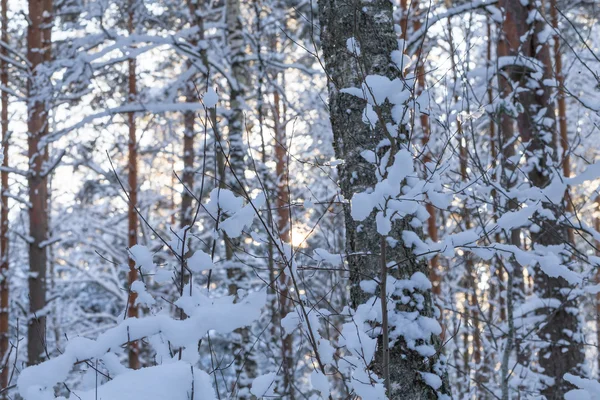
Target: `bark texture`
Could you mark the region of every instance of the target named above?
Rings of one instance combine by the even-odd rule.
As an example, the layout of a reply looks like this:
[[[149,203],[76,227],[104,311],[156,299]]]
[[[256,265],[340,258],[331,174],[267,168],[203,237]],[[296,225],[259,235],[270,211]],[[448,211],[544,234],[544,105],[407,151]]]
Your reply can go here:
[[[369,2],[358,2],[347,0],[321,0],[319,4],[322,42],[326,71],[329,78],[329,104],[336,156],[346,161],[339,170],[339,180],[343,195],[349,200],[354,193],[362,192],[374,186],[377,181],[373,164],[367,162],[360,154],[365,149],[377,151],[376,147],[386,136],[382,123],[392,122],[389,102],[380,107],[381,119],[373,130],[361,120],[366,103],[359,98],[340,92],[343,88],[360,87],[366,75],[380,75],[392,79],[399,77],[400,73],[391,60],[391,51],[398,50],[396,36],[393,29],[392,4],[386,0],[377,0]],[[382,240],[376,229],[375,212],[360,223],[353,220],[348,205],[345,212],[347,259],[351,273],[351,299],[354,307],[366,302],[372,296],[362,291],[359,284],[363,280],[378,279],[381,273]],[[423,381],[418,371],[432,372],[437,356],[426,358],[408,349],[402,339],[389,349],[389,365],[382,365],[382,337],[378,337],[379,347],[376,358],[371,367],[379,376],[389,367],[389,399],[437,399],[436,392]],[[386,255],[387,262],[397,262],[399,267],[391,272],[399,279],[408,279],[414,272],[428,273],[428,263],[416,258],[411,248],[405,246],[401,239],[403,230],[412,230],[407,219],[396,222],[390,235],[400,241],[395,247],[387,246]],[[433,310],[430,292],[425,292],[423,314],[433,318]],[[347,40],[352,37],[360,44],[360,55],[347,50]],[[407,311],[412,309],[397,305],[398,310]],[[431,338],[435,344],[437,338]]]
[[[28,83],[28,146],[29,168],[28,180],[29,192],[29,222],[30,226],[29,261],[30,274],[28,279],[29,289],[30,317],[28,321],[28,364],[33,365],[42,361],[46,352],[46,318],[39,313],[46,305],[46,287],[48,223],[48,180],[45,162],[48,158],[48,145],[43,141],[48,132],[48,124],[49,98],[43,96],[43,92],[50,84],[47,77],[41,71],[41,66],[51,60],[51,30],[53,14],[52,0],[29,0],[29,24],[27,34],[27,58],[31,65],[31,74]]]
[[[136,209],[137,205],[137,146],[135,113],[131,112],[128,115],[129,138],[128,143],[128,182],[129,190],[128,215],[128,246],[131,248],[137,244],[137,233],[138,217]],[[128,102],[135,102],[137,95],[136,64],[135,58],[128,59]],[[129,367],[133,369],[140,369],[139,352],[139,346],[138,342],[131,342],[129,345]],[[135,303],[138,295],[130,290],[128,300],[128,309],[127,316],[130,318],[137,318],[138,314],[138,308]],[[137,271],[135,261],[130,258],[129,263],[128,283],[129,287],[137,280]],[[134,0],[129,0],[128,30],[131,35],[134,31],[134,19],[135,15],[134,10]]]
[[[182,191],[180,224],[182,229],[187,226],[191,226],[193,218],[193,198],[192,194],[194,190],[194,164],[195,154],[194,149],[195,127],[195,112],[188,111],[184,113],[183,155],[183,169],[182,180],[184,187]],[[186,102],[192,103],[198,100],[197,95],[194,91],[193,79],[188,83],[185,90]],[[191,62],[187,62],[188,68],[194,68]]]

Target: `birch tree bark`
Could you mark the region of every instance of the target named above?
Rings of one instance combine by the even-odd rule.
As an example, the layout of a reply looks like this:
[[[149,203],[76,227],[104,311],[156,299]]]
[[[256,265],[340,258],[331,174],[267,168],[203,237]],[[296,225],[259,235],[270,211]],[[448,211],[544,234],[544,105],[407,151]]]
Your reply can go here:
[[[358,2],[346,0],[321,0],[319,4],[322,42],[326,72],[329,78],[329,104],[336,156],[345,161],[339,170],[339,181],[344,198],[350,199],[354,193],[362,192],[374,186],[377,181],[373,164],[366,161],[360,154],[365,150],[378,151],[377,146],[387,135],[385,125],[393,123],[390,104],[386,101],[380,108],[380,117],[373,130],[363,122],[363,112],[367,103],[359,98],[342,92],[342,88],[361,87],[367,75],[380,75],[392,80],[401,76],[391,57],[392,51],[398,50],[392,14],[392,3],[387,0],[376,0],[369,2]],[[427,261],[417,259],[412,249],[402,241],[402,231],[411,230],[408,217],[396,222],[391,233],[398,242],[395,246],[387,246],[377,230],[374,212],[362,222],[353,221],[348,204],[345,208],[346,240],[346,255],[350,270],[351,288],[351,301],[354,307],[365,303],[372,295],[361,290],[360,281],[381,277],[381,256],[385,252],[385,260],[397,263],[398,267],[387,271],[398,279],[409,279],[416,271],[428,276]],[[395,343],[384,357],[381,349],[387,347],[381,334],[378,338],[377,356],[370,368],[380,376],[388,373],[388,398],[393,399],[436,399],[437,395],[434,389],[425,383],[420,372],[433,372],[440,353],[430,357],[425,357],[407,348],[403,339]],[[423,292],[423,307],[419,312],[430,317],[434,316],[430,290]],[[348,39],[359,43],[360,51],[351,51]],[[403,311],[418,310],[397,304],[396,308]],[[385,357],[389,359],[389,363],[384,362]],[[439,344],[435,337],[431,340]]]

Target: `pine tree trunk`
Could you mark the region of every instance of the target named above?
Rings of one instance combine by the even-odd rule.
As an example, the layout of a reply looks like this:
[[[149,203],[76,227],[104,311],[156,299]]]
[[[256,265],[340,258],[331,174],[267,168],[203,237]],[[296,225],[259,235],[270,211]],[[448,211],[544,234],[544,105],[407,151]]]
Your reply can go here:
[[[8,228],[9,226],[8,215],[8,172],[4,170],[0,172],[0,279],[2,279],[0,285],[0,360],[5,360],[8,353],[9,345],[9,246]],[[8,88],[8,63],[5,61],[8,56],[8,52],[5,46],[8,46],[8,30],[7,26],[8,22],[7,13],[8,4],[7,0],[1,0],[0,4],[1,10],[1,19],[2,27],[1,38],[4,43],[0,50],[3,58],[0,62],[0,83],[4,88]],[[3,155],[3,167],[8,169],[9,155],[9,136],[8,105],[8,92],[2,89],[1,96],[1,123]],[[8,385],[9,375],[9,360],[6,359],[5,364],[1,366],[2,370],[0,374],[0,387],[5,390]],[[7,399],[7,393],[3,393],[3,399]]]
[[[137,177],[137,152],[136,121],[134,112],[130,112],[128,115],[129,138],[128,143],[128,182],[129,190],[128,215],[128,246],[131,248],[137,244],[137,236],[138,218],[136,209],[138,188]],[[128,92],[129,96],[128,100],[131,104],[136,101],[137,94],[136,61],[135,57],[128,60]],[[133,342],[129,344],[129,367],[133,369],[140,369],[139,352],[139,346],[138,342]],[[137,298],[137,293],[129,291],[128,310],[127,316],[130,318],[137,318],[138,314],[138,308],[135,303]],[[129,265],[128,284],[129,288],[137,279],[138,275],[134,259],[129,259]],[[134,5],[135,0],[129,0],[129,7],[128,30],[131,35],[134,31]]]
[[[28,323],[28,362],[31,366],[42,361],[46,352],[46,316],[39,314],[46,305],[46,280],[47,258],[48,220],[48,183],[44,163],[48,158],[48,146],[42,141],[48,132],[48,108],[50,99],[42,99],[35,97],[50,83],[42,82],[43,78],[39,73],[39,68],[51,59],[51,31],[53,10],[51,0],[29,0],[29,15],[30,23],[27,35],[28,57],[31,67],[32,75],[28,82],[29,101],[28,106],[28,145],[29,167],[28,183],[29,189],[29,219],[31,240],[29,244],[29,266],[30,270],[28,279],[29,285],[30,319]]]
[[[366,149],[375,151],[378,143],[386,137],[382,126],[392,122],[389,102],[381,107],[383,121],[379,121],[373,130],[363,122],[364,101],[354,96],[341,92],[343,88],[360,87],[366,75],[381,75],[393,80],[400,76],[391,59],[391,53],[398,48],[393,26],[392,5],[388,0],[375,0],[366,4],[345,0],[320,0],[319,5],[322,43],[326,70],[329,78],[329,104],[336,156],[345,161],[339,170],[339,179],[342,193],[347,200],[355,193],[362,192],[376,183],[375,168],[360,155]],[[376,278],[382,274],[380,260],[383,250],[381,237],[377,231],[374,212],[361,223],[353,220],[348,204],[345,208],[346,240],[346,252],[351,277],[351,300],[354,307],[365,303],[372,295],[361,290],[360,281]],[[397,400],[408,399],[413,400],[438,398],[435,391],[422,380],[418,371],[432,372],[437,356],[426,358],[407,348],[402,339],[389,348],[389,365],[383,365],[383,337],[379,335],[377,355],[371,367],[380,377],[389,367],[388,398]],[[395,247],[387,246],[386,259],[398,262],[398,268],[393,273],[397,279],[409,279],[416,271],[428,275],[427,261],[417,259],[412,249],[402,242],[402,232],[411,229],[408,218],[395,223],[392,234],[399,242]],[[424,307],[420,312],[430,317],[434,316],[430,290],[424,294]],[[351,36],[359,42],[361,51],[359,56],[347,49],[347,41]],[[432,338],[432,342],[436,343],[438,338]]]
[[[195,112],[187,110],[184,115],[183,154],[183,165],[182,182],[184,186],[182,190],[180,223],[181,227],[191,226],[193,218],[193,198],[192,194],[194,190],[194,163],[195,155],[194,148],[195,126]],[[198,101],[197,95],[194,90],[193,81],[188,82],[185,90],[186,102],[191,103]],[[193,68],[192,62],[187,63],[188,68]]]

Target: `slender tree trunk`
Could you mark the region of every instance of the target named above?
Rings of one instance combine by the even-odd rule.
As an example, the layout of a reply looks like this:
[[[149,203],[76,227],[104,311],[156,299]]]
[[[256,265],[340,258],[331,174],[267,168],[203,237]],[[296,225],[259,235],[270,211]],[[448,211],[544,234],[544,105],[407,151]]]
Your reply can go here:
[[[8,172],[4,170],[0,172],[0,277],[1,281],[0,286],[0,360],[4,361],[0,375],[0,387],[5,390],[8,386],[9,372],[9,362],[7,358],[9,346],[9,244],[8,229],[9,225],[8,216]],[[5,46],[8,46],[8,35],[7,0],[0,0],[2,29],[1,38],[4,44],[0,49],[3,58],[0,62],[0,83],[4,88],[8,88],[8,64],[5,60],[8,56],[8,52]],[[1,123],[3,155],[3,167],[8,169],[9,161],[9,139],[8,102],[8,92],[1,90]],[[7,398],[4,392],[3,399]]]
[[[138,218],[136,210],[137,204],[138,185],[137,174],[137,152],[136,121],[134,112],[129,112],[128,117],[129,138],[128,145],[128,182],[129,190],[128,215],[128,246],[131,248],[137,244],[137,238]],[[128,59],[128,89],[129,97],[128,101],[132,103],[136,101],[137,93],[136,62],[135,58]],[[129,344],[129,367],[133,369],[140,369],[139,350],[139,346],[138,342],[133,342]],[[138,314],[138,308],[135,303],[137,298],[137,294],[130,291],[128,301],[128,318],[137,318]],[[128,29],[129,33],[133,34],[135,27],[134,23],[135,15],[134,8],[135,0],[129,0],[129,6]],[[129,259],[129,267],[128,282],[129,288],[137,279],[137,271],[134,260]]]
[[[194,190],[194,165],[195,153],[194,148],[195,126],[195,112],[187,110],[184,114],[183,157],[183,167],[182,180],[184,187],[182,191],[180,224],[182,229],[187,226],[191,226],[193,217],[193,198],[192,194]],[[186,101],[192,103],[198,101],[194,86],[192,77],[192,81],[187,83],[185,91]],[[193,68],[192,64],[188,62],[188,68]]]
[[[50,61],[51,55],[51,30],[53,10],[51,0],[29,0],[29,17],[30,23],[27,34],[28,58],[30,65],[31,75],[28,81],[29,100],[28,105],[28,145],[29,167],[28,183],[29,189],[29,219],[31,240],[29,244],[29,290],[30,316],[28,322],[28,362],[31,366],[42,361],[46,352],[46,319],[41,310],[46,306],[46,285],[48,222],[48,199],[47,172],[44,163],[48,157],[48,146],[43,141],[48,132],[48,111],[50,98],[37,98],[40,93],[49,83],[45,81],[39,70],[44,63]]]
[[[379,108],[381,117],[373,129],[362,121],[366,102],[341,90],[346,88],[361,87],[366,75],[382,75],[390,79],[398,78],[400,74],[391,59],[392,51],[398,50],[393,24],[392,3],[386,0],[375,0],[366,4],[345,0],[320,0],[319,5],[322,44],[326,70],[329,78],[329,104],[336,156],[345,161],[339,170],[340,187],[345,198],[350,199],[354,193],[362,192],[376,184],[375,167],[361,156],[363,150],[377,151],[377,144],[386,137],[386,124],[392,124],[391,107],[387,102]],[[433,366],[437,360],[437,356],[427,358],[407,348],[402,338],[389,348],[389,365],[383,365],[383,350],[388,346],[383,343],[383,336],[378,337],[378,349],[371,369],[380,376],[389,366],[388,386],[390,390],[388,398],[398,400],[408,399],[413,400],[438,398],[436,392],[421,379],[419,372],[433,372]],[[346,240],[346,252],[351,277],[351,300],[354,307],[365,303],[372,296],[361,289],[360,282],[370,277],[377,279],[381,273],[381,237],[378,232],[374,212],[362,222],[354,221],[348,204],[345,208]],[[396,260],[398,267],[389,272],[397,279],[408,279],[416,272],[428,275],[428,266],[426,262],[416,258],[411,247],[405,245],[402,239],[402,232],[412,230],[407,218],[394,223],[392,235],[398,242],[394,247],[388,246],[386,250],[386,260]],[[430,290],[422,293],[424,301],[422,310],[401,307],[403,311],[414,310],[431,318],[434,314]],[[360,56],[347,50],[347,41],[352,36],[360,45]],[[432,337],[431,342],[439,346],[438,338]]]

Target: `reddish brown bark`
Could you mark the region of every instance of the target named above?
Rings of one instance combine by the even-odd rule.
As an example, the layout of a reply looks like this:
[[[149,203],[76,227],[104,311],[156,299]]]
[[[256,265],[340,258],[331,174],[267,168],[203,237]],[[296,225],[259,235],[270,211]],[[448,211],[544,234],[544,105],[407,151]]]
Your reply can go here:
[[[194,160],[195,156],[194,149],[195,119],[195,114],[192,110],[184,113],[183,155],[183,169],[182,180],[184,187],[182,192],[181,205],[181,214],[180,223],[182,228],[192,224],[193,214],[192,205],[193,197],[191,193],[194,189]],[[190,103],[198,101],[197,96],[194,92],[193,87],[186,88],[186,101]],[[188,86],[192,86],[192,82],[188,82]],[[189,67],[193,67],[188,63]]]
[[[28,102],[28,146],[29,168],[28,182],[29,190],[29,221],[30,229],[29,260],[30,274],[28,278],[29,290],[30,313],[31,317],[28,322],[28,364],[33,365],[39,363],[43,359],[46,349],[45,339],[46,335],[46,317],[38,314],[46,305],[46,285],[48,222],[48,184],[47,173],[44,169],[44,163],[48,157],[48,147],[43,141],[48,132],[48,110],[49,104],[43,99],[38,98]],[[27,57],[30,64],[32,73],[28,83],[28,92],[30,98],[37,95],[40,89],[45,85],[38,73],[39,67],[45,62],[49,61],[51,57],[52,0],[29,0],[29,15],[30,23],[27,34],[27,44],[28,48]]]
[[[137,235],[138,217],[136,209],[137,205],[137,176],[138,172],[137,167],[137,152],[136,121],[134,112],[130,112],[128,115],[129,138],[128,143],[128,183],[129,189],[128,214],[128,246],[131,248],[137,244]],[[136,100],[137,92],[136,63],[135,57],[128,60],[128,100],[131,104]],[[129,368],[136,369],[140,368],[139,353],[139,346],[138,342],[131,342],[129,345]],[[135,319],[138,315],[138,308],[136,305],[137,293],[130,291],[128,299],[128,309],[127,316]],[[130,258],[129,263],[128,283],[129,287],[137,280],[137,271],[134,260]],[[134,31],[134,17],[133,0],[129,0],[128,30],[131,35]]]
[[[8,276],[9,268],[8,207],[8,172],[4,170],[0,172],[0,208],[0,279],[2,279],[0,285],[0,360],[4,360],[8,353],[9,345],[9,287]],[[1,123],[3,154],[3,167],[8,168],[9,155],[8,152],[9,147],[8,94],[4,89],[1,94]],[[0,82],[4,88],[8,88],[8,63],[5,61],[8,56],[8,51],[4,45],[0,49],[3,58],[0,62]],[[7,0],[1,0],[0,4],[1,10],[1,19],[2,27],[1,38],[5,45],[8,45],[8,35],[7,26],[8,22],[7,13]],[[6,363],[1,366],[2,370],[0,374],[0,386],[3,390],[8,386],[9,368],[9,363],[7,358]],[[5,394],[2,398],[6,398]]]

